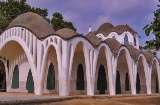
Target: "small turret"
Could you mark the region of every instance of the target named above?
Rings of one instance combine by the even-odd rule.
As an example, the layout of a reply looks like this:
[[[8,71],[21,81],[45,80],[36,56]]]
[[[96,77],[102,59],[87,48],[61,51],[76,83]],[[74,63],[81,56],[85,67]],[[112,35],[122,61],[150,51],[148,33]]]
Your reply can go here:
[[[89,32],[93,31],[92,30],[92,27],[90,25],[89,27]]]

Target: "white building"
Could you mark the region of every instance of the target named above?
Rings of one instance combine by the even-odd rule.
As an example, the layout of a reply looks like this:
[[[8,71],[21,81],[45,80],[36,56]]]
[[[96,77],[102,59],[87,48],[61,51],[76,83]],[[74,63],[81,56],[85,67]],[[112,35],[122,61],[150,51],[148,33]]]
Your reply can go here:
[[[40,16],[34,13],[29,12],[23,14],[19,16],[11,22],[7,29],[0,35],[0,59],[4,64],[5,68],[6,80],[6,86],[7,92],[33,92],[37,95],[41,95],[44,93],[57,93],[61,96],[67,96],[71,94],[85,94],[89,95],[100,94],[108,94],[112,95],[119,94],[134,94],[141,93],[150,94],[158,92],[159,88],[160,74],[159,62],[157,58],[151,53],[147,51],[139,51],[139,35],[132,29],[127,25],[122,25],[114,26],[109,23],[105,23],[101,25],[97,31],[93,32],[89,28],[90,31],[87,35],[83,36],[70,29],[65,28],[59,30],[55,32],[52,28],[47,21]]]

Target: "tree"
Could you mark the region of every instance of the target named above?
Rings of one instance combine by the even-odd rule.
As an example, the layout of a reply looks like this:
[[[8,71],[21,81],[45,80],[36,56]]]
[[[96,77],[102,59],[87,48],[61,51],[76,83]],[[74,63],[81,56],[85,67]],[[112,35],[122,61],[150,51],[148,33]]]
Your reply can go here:
[[[155,39],[149,40],[151,41],[146,41],[146,45],[147,43],[146,47],[148,48],[155,49],[159,50],[160,46],[160,5],[156,5],[158,6],[158,9],[152,13],[154,13],[154,18],[153,23],[152,21],[150,25],[147,24],[143,29],[144,30],[145,30],[146,35],[149,36],[151,31],[153,31],[154,36],[155,34]]]
[[[77,30],[73,25],[72,23],[67,21],[63,20],[63,17],[61,13],[57,12],[53,13],[52,17],[53,16],[51,20],[51,23],[54,29],[54,30],[58,31],[57,30],[64,28],[68,28],[72,29],[76,31]]]
[[[12,0],[2,1],[0,0],[0,33],[3,32],[12,21],[14,19],[19,15],[27,12],[32,12],[36,13],[41,16],[45,19],[50,23],[50,21],[52,25],[55,30],[58,30],[64,28],[68,28],[72,29],[76,31],[76,29],[71,22],[66,22],[68,21],[63,20],[63,18],[62,14],[57,12],[53,13],[53,18],[50,20],[51,19],[47,18],[48,14],[48,10],[46,9],[44,9],[32,7],[26,3],[26,0]]]
[[[14,19],[19,15],[26,12],[33,12],[38,14],[47,20],[49,19],[45,18],[48,16],[48,10],[46,9],[36,8],[29,6],[31,5],[26,4],[26,0],[8,0],[6,1],[0,1],[0,32],[4,31],[12,20]]]

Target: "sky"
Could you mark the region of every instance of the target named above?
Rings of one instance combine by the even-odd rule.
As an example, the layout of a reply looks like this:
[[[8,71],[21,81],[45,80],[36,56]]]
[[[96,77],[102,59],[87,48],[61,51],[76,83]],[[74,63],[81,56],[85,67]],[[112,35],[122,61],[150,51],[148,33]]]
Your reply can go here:
[[[140,45],[144,46],[146,41],[154,38],[154,35],[150,35],[149,37],[146,36],[144,30],[142,30],[143,28],[146,24],[150,24],[153,19],[154,15],[153,12],[157,9],[157,5],[159,4],[158,0],[27,0],[27,4],[31,5],[33,7],[37,7],[44,8],[48,9],[48,17],[51,18],[53,13],[55,12],[59,12],[63,15],[64,19],[64,20],[72,22],[73,24],[77,29],[78,33],[86,35],[88,32],[88,28],[91,24],[92,30],[92,31],[96,31],[100,25],[106,22],[111,22],[114,26],[122,24],[125,25],[126,23],[132,28],[141,36],[140,41]]]

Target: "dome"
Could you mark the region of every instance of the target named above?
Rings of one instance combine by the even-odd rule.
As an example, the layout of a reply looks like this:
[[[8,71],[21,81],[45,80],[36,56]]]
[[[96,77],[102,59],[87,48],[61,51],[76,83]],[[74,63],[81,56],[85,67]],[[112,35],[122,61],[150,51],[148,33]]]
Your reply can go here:
[[[97,34],[100,33],[105,34],[103,35],[107,36],[112,28],[114,28],[114,27],[110,22],[109,24],[108,22],[103,24],[98,28],[97,33]]]
[[[55,34],[55,32],[51,25],[42,17],[39,15],[35,13],[29,12],[25,13],[24,13],[20,15],[11,22],[7,28],[8,29],[12,27],[17,27],[15,26],[23,27],[27,29],[33,33],[37,38],[41,39],[47,37],[48,35]]]
[[[60,29],[56,31],[56,34],[60,35],[62,38],[68,38],[72,37],[76,35],[78,35],[78,33],[71,29],[67,28],[62,28],[64,29]]]
[[[127,25],[118,25],[113,28],[112,28],[110,32],[115,32],[119,34],[121,34],[125,31],[129,31],[131,34],[135,34],[136,32],[126,24]]]

